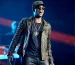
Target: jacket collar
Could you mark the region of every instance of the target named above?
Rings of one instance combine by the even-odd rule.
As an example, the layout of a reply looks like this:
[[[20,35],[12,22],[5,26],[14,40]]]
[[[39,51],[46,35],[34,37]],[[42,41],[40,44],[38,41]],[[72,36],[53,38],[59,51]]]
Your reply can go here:
[[[43,30],[42,31],[46,30],[48,25],[48,24],[42,17],[43,25]],[[32,15],[30,18],[29,16],[30,22],[33,22],[34,17]]]

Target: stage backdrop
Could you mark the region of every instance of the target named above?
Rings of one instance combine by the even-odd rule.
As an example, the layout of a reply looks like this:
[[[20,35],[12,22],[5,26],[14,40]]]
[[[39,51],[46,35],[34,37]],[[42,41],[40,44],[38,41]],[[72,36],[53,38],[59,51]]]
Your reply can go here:
[[[75,16],[74,18],[75,13],[73,12],[75,12],[73,4],[75,3],[71,0],[42,0],[45,4],[45,12],[44,16],[43,16],[46,21],[51,24],[52,29],[51,36],[52,51],[54,59],[54,61],[55,65],[75,65],[75,22],[74,20]],[[37,0],[0,0],[0,55],[2,55],[6,54],[6,50],[7,51],[11,40],[13,36],[13,35],[7,33],[10,33],[12,29],[11,26],[11,25],[15,20],[17,24],[19,23],[22,18],[29,17],[33,15],[32,10],[32,3]],[[5,65],[7,64],[3,62],[5,61],[0,61],[0,64]],[[3,58],[5,59],[4,56]]]

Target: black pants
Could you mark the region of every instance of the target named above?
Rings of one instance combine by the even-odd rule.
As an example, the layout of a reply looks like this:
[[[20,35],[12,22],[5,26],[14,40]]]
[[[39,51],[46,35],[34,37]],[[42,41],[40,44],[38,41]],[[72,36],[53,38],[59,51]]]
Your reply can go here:
[[[23,60],[22,65],[49,65],[49,64],[48,60],[42,61],[38,58],[36,57],[37,58],[33,57],[35,58],[31,57],[27,57],[23,58]]]

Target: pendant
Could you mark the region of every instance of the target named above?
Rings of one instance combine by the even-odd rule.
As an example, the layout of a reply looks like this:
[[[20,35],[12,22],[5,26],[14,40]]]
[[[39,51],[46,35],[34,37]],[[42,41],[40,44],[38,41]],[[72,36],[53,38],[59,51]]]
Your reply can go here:
[[[35,33],[34,31],[34,35],[37,36],[38,34],[37,30]]]

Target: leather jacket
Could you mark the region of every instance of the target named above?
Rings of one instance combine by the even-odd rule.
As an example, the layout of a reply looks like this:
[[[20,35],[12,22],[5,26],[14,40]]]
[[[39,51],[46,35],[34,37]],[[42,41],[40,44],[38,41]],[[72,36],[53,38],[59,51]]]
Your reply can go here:
[[[20,23],[14,36],[12,40],[10,45],[8,54],[11,55],[14,51],[14,50],[20,39],[21,37],[21,41],[20,46],[18,52],[19,55],[24,56],[25,54],[25,50],[27,47],[29,39],[30,32],[31,26],[33,19],[33,17],[29,17],[31,18],[23,18]],[[51,25],[47,23],[44,19],[41,20],[45,23],[44,24],[41,37],[41,52],[42,60],[50,60],[51,63],[53,63],[53,60],[51,48],[50,36],[51,32]]]

